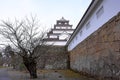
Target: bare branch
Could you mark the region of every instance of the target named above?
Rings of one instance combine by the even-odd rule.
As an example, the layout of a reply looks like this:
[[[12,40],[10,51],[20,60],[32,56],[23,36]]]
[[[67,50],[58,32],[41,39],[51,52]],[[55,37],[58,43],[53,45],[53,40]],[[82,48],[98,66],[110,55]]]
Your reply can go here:
[[[15,20],[14,24],[10,22],[4,21],[1,22],[4,24],[0,25],[3,27],[1,28],[5,30],[1,32],[0,33],[1,34],[6,38],[9,39],[11,43],[13,43],[16,47],[22,51],[21,54],[24,54],[21,56],[26,55],[30,55],[32,58],[35,53],[35,51],[34,51],[36,47],[40,45],[44,45],[45,43],[43,39],[44,37],[45,39],[45,34],[46,34],[45,32],[37,31],[39,30],[38,21],[36,19],[38,18],[31,16],[31,19],[30,19],[26,17],[25,20],[21,21],[21,22],[15,19]],[[41,34],[39,33],[41,32]]]
[[[17,52],[19,56],[20,55],[21,56],[25,65],[27,69],[31,72],[30,70],[33,70],[29,68],[31,68],[30,66],[31,64],[33,68],[35,65],[36,67],[36,59],[43,55],[45,53],[47,53],[48,49],[49,48],[45,48],[48,46],[44,46],[45,44],[44,40],[43,40],[45,37],[46,33],[41,31],[40,29],[39,31],[39,27],[41,27],[37,25],[39,25],[38,20],[35,20],[38,18],[31,16],[31,19],[30,19],[26,17],[25,20],[19,21],[15,19],[15,22],[14,23],[6,21],[2,21],[1,27],[0,30],[0,34],[2,35],[12,43],[15,47],[19,49],[19,52]],[[32,64],[31,63],[32,61]]]

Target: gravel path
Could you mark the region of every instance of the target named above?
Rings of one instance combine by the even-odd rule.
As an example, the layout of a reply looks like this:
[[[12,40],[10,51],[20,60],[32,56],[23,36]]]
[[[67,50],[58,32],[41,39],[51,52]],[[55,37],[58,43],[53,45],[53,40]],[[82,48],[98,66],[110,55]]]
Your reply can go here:
[[[14,70],[8,70],[8,73],[12,80],[95,80],[95,79],[84,77],[86,76],[82,76],[76,73],[69,70],[56,70],[58,71],[54,70],[42,70],[38,71],[38,78],[36,79],[30,79],[30,77],[28,73],[16,71]]]
[[[17,71],[11,68],[0,68],[0,80],[94,80],[96,79],[85,77],[87,76],[83,76],[78,73],[76,73],[70,70],[40,70],[36,71],[38,72],[38,78],[36,79],[30,79],[29,73],[26,73],[24,70],[23,72]]]
[[[11,79],[8,74],[7,71],[8,70],[3,68],[1,69],[0,70],[0,80],[11,80]]]

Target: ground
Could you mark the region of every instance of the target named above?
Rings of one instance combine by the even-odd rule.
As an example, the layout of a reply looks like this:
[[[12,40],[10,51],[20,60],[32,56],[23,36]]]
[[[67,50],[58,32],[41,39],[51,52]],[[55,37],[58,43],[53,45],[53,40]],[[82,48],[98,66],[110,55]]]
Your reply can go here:
[[[81,76],[81,75],[70,70],[38,70],[38,77],[39,78],[33,80],[95,80],[95,79],[90,78],[83,76]],[[29,74],[27,72],[23,71],[22,72],[11,69],[7,69],[3,68],[4,69],[0,69],[0,80],[32,80],[34,79],[30,79],[29,77]],[[8,78],[6,79],[1,79],[1,73],[2,75],[4,71],[4,77]]]
[[[10,79],[8,72],[7,74],[7,69],[1,68],[0,69],[0,80],[11,80],[11,77]]]

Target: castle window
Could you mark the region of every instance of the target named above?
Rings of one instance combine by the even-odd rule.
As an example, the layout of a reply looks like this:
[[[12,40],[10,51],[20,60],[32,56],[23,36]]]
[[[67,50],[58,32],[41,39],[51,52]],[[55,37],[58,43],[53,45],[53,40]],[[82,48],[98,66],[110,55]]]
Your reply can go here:
[[[90,23],[89,21],[86,25],[86,30],[90,28]]]
[[[97,12],[96,15],[98,19],[104,12],[103,5]]]
[[[67,24],[66,22],[65,24]]]
[[[62,24],[60,22],[57,24]]]
[[[56,29],[60,29],[60,27],[56,27]]]
[[[62,29],[66,29],[66,27],[61,27]]]
[[[67,27],[67,29],[71,29],[71,27]]]
[[[57,36],[51,35],[50,38],[57,38]]]

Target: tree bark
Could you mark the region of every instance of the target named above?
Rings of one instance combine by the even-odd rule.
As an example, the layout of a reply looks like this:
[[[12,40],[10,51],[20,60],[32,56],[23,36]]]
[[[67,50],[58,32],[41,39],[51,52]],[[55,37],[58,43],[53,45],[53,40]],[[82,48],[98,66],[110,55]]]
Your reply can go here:
[[[30,78],[35,79],[33,78],[37,78],[37,67],[36,69],[37,64],[35,60],[32,58],[28,58],[30,57],[26,58],[23,58],[23,61],[25,66],[29,72],[30,74]]]

